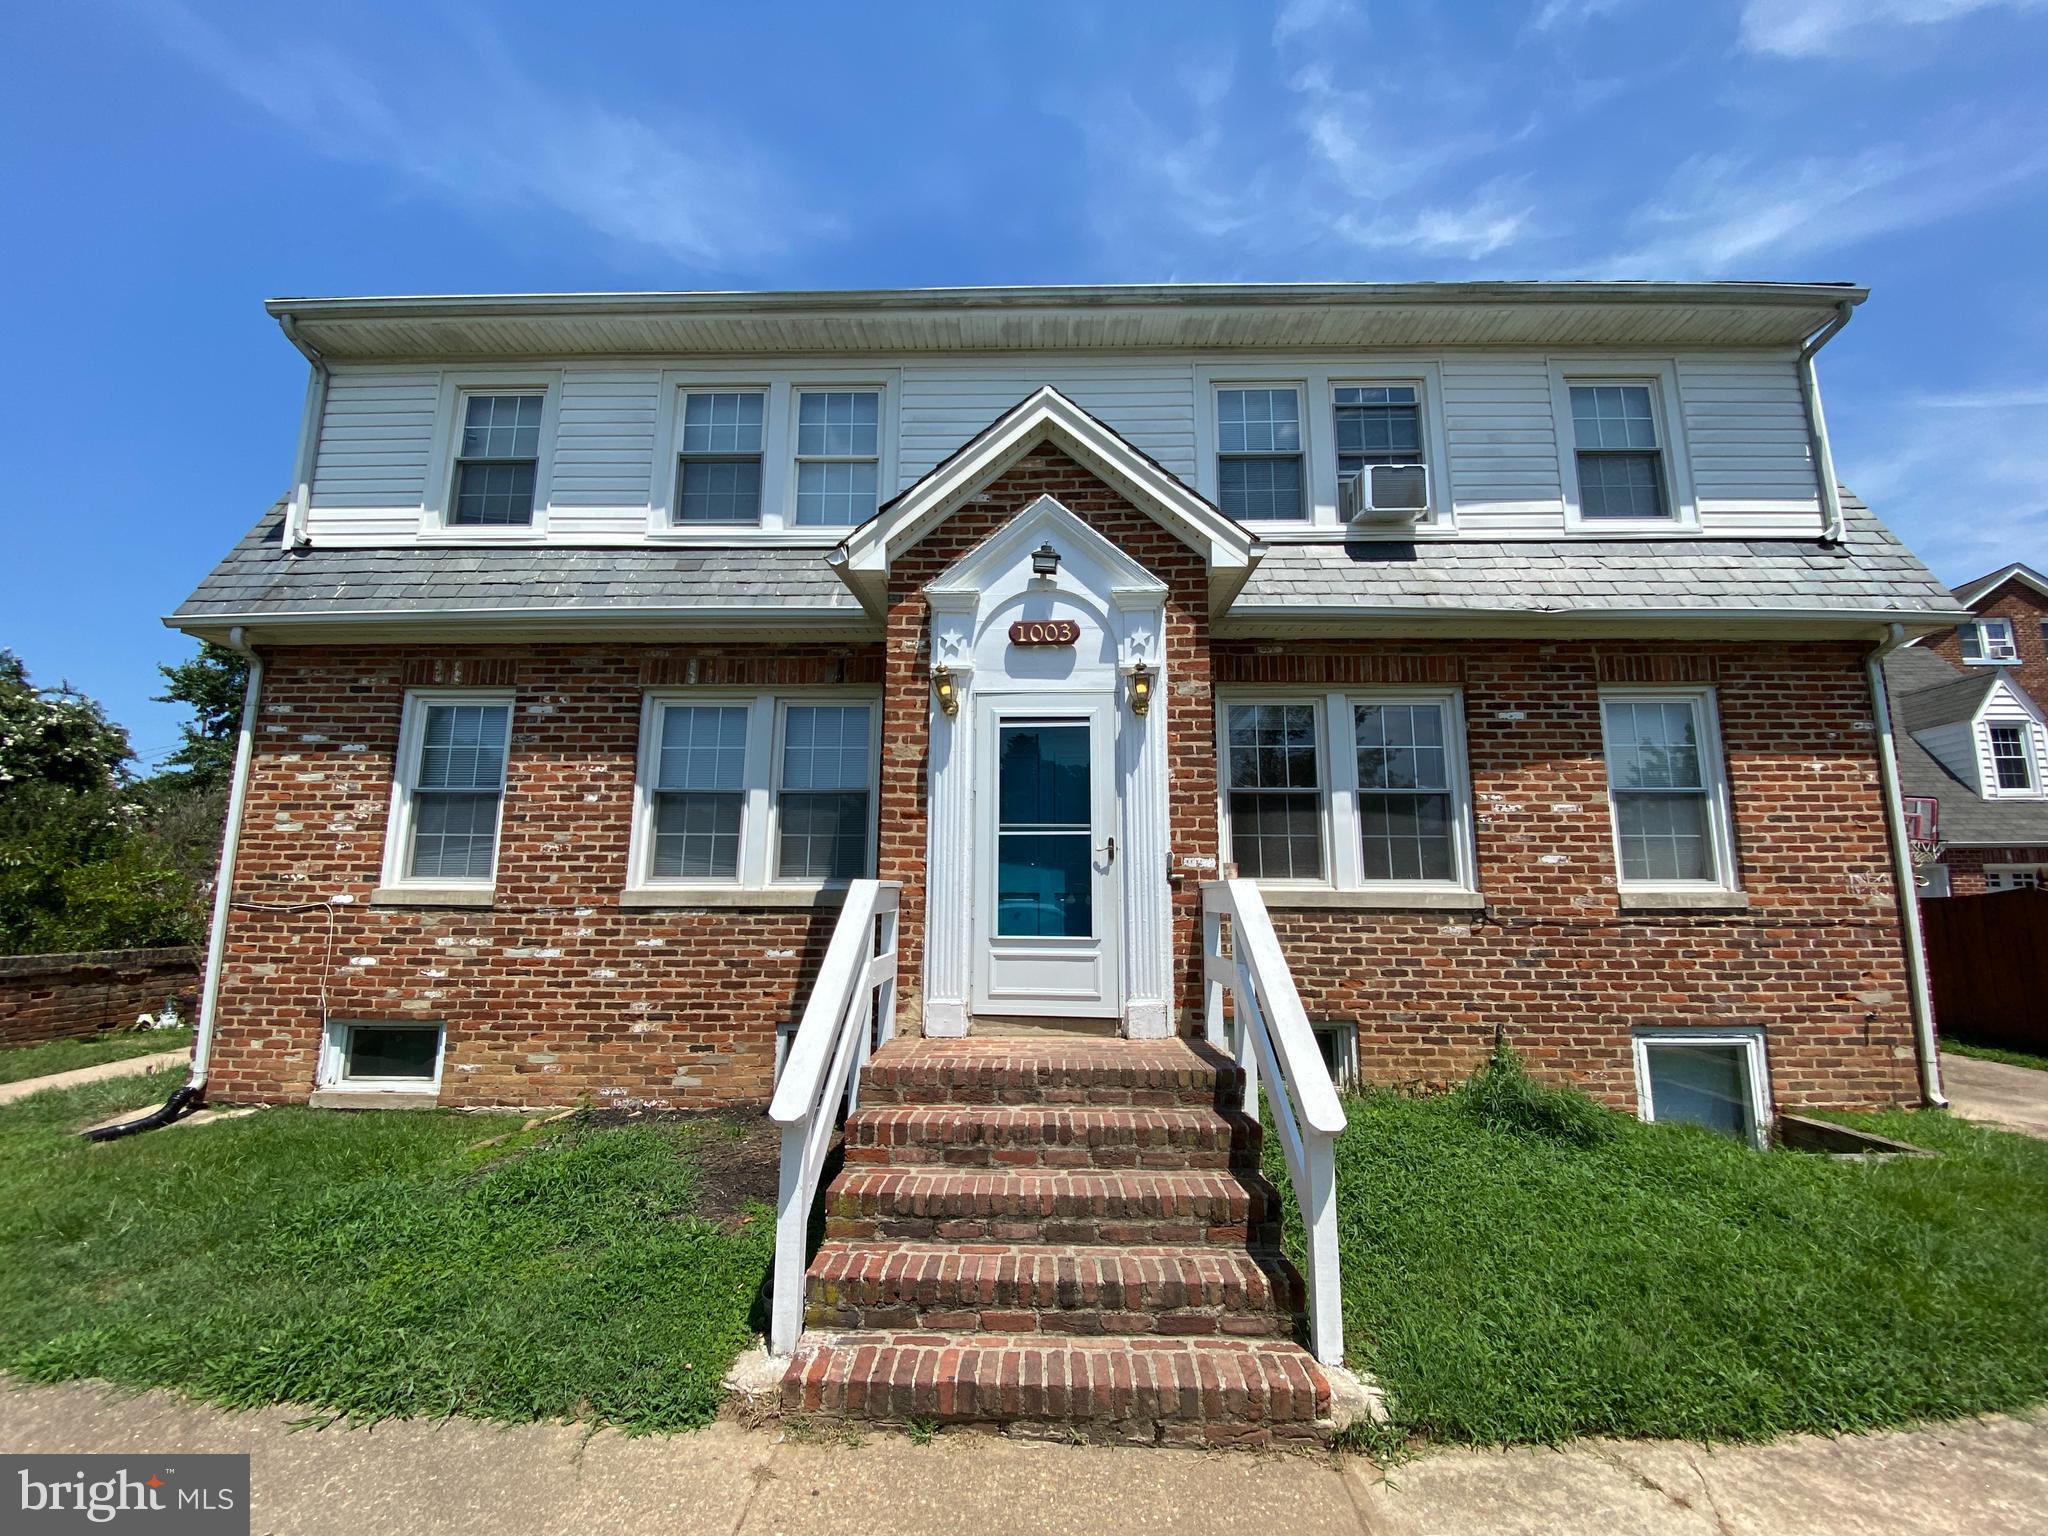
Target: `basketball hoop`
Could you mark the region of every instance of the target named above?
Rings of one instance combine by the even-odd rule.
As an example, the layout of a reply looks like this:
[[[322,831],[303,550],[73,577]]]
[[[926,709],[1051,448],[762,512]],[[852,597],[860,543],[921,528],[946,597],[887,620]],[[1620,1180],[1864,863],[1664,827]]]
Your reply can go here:
[[[1915,838],[1908,839],[1913,864],[1915,868],[1939,862],[1946,852],[1946,841]]]

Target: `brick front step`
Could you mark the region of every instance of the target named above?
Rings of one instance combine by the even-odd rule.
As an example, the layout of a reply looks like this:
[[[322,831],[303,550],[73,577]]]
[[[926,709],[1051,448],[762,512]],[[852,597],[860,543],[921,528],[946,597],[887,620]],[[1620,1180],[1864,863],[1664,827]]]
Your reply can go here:
[[[1307,1352],[1291,1343],[1205,1339],[1119,1338],[1051,1341],[1009,1337],[870,1333],[819,1338],[799,1349],[782,1381],[784,1411],[900,1422],[915,1418],[962,1424],[1060,1424],[1112,1438],[1171,1443],[1262,1444],[1277,1438],[1312,1438],[1329,1409],[1329,1385]]]
[[[891,1239],[1128,1245],[1222,1244],[1279,1247],[1276,1194],[1261,1178],[1215,1170],[1143,1171],[1026,1170],[993,1172],[948,1168],[848,1167],[832,1183],[826,1197],[826,1237],[832,1240]]]
[[[809,1325],[834,1330],[928,1329],[946,1332],[1278,1336],[1290,1335],[1304,1295],[1300,1276],[1284,1258],[1222,1249],[1184,1248],[1090,1248],[902,1243],[858,1244],[826,1242],[807,1273]]]
[[[899,1105],[861,1109],[845,1127],[845,1159],[848,1164],[1171,1169],[1257,1167],[1261,1132],[1256,1120],[1207,1108],[1057,1106],[1023,1107]]]
[[[1026,1037],[938,1040],[899,1038],[875,1054],[862,1075],[863,1104],[967,1104],[1221,1107],[1242,1104],[1242,1076],[1229,1059],[1194,1041],[1057,1040]]]

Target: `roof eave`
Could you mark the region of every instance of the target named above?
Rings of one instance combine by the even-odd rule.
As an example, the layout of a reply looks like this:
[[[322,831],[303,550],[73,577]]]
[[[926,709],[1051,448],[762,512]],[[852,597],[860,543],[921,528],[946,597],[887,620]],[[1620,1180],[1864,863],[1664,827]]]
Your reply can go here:
[[[1883,639],[1895,623],[1910,633],[1932,633],[1953,623],[1955,616],[1926,610],[1764,609],[1625,607],[1526,609],[1463,606],[1422,609],[1405,606],[1308,606],[1291,604],[1236,605],[1216,625],[1218,638],[1322,636],[1337,638],[1402,635],[1425,637],[1593,636],[1620,633],[1645,638],[1699,638],[1734,634],[1746,638]]]

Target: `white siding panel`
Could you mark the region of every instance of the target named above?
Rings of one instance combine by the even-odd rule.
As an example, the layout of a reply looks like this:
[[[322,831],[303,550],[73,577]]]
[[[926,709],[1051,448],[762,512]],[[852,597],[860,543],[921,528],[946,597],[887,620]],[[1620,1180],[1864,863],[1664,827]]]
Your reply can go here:
[[[580,509],[638,509],[638,530],[644,529],[651,490],[655,430],[660,393],[660,375],[654,370],[570,370],[564,374],[550,490],[551,526],[585,528],[586,519],[572,515]]]
[[[1193,483],[1195,468],[1195,394],[1191,367],[1173,362],[1096,365],[1054,359],[1045,363],[1003,362],[980,367],[956,364],[906,364],[901,375],[899,486],[907,486],[1036,389],[1050,383],[1181,478]]]
[[[439,381],[435,371],[358,371],[337,369],[330,380],[315,463],[307,525],[309,536],[359,542],[407,543],[418,533],[432,448]]]
[[[1821,514],[1796,366],[1790,358],[1740,354],[1721,357],[1688,356],[1678,359],[1677,372],[1687,440],[1703,532],[1807,537],[1819,531]]]
[[[1463,531],[1475,533],[1563,531],[1563,499],[1546,361],[1539,356],[1447,358],[1441,368],[1447,459],[1457,526]]]

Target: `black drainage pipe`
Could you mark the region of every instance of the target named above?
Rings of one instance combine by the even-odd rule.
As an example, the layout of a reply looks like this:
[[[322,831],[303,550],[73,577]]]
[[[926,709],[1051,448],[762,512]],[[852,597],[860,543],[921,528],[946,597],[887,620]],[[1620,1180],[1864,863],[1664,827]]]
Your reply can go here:
[[[147,1114],[132,1120],[86,1130],[78,1134],[93,1142],[108,1142],[168,1125],[195,1109],[203,1095],[203,1091],[188,1084],[177,1088],[162,1106]]]

